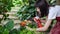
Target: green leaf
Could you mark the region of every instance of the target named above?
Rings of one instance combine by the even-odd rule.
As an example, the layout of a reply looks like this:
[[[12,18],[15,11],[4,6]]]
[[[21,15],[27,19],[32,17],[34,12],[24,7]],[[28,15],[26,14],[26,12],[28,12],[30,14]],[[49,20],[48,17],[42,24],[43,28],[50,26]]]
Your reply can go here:
[[[21,0],[23,1],[23,6],[21,5],[22,6],[18,12],[19,13],[17,13],[19,18],[21,19],[19,20],[26,20],[35,16],[35,12],[36,12],[34,5],[34,1],[36,0],[32,1],[32,0],[30,1],[33,2],[29,5],[26,5],[30,3],[29,1],[31,0]],[[26,4],[25,5],[25,3],[26,3]]]
[[[4,28],[3,34],[9,34],[9,30],[5,29]]]
[[[10,31],[9,34],[19,34],[19,31],[16,29],[14,29]]]
[[[14,26],[14,22],[11,20],[9,20],[5,26],[4,24],[4,28],[9,29],[7,30],[11,30]]]
[[[32,31],[28,31],[27,34],[32,34]]]

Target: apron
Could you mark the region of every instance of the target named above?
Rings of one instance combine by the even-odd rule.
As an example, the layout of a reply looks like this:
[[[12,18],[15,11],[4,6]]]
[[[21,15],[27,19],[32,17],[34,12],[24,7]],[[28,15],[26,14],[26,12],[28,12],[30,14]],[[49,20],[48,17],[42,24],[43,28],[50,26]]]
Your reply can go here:
[[[55,25],[51,30],[49,34],[60,34],[60,17],[56,17],[56,19],[57,21]]]

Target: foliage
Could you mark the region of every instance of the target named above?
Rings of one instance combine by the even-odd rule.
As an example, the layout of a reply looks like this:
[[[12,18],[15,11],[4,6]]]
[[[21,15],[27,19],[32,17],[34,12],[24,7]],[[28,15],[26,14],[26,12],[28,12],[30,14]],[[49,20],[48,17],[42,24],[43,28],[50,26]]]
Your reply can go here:
[[[28,0],[13,0],[13,5],[15,6],[19,6],[19,7],[24,5],[24,4],[28,5],[27,2],[28,4]]]
[[[0,0],[0,15],[3,15],[3,18],[0,18],[0,22],[1,24],[1,20],[5,19],[4,20],[10,15],[4,13],[9,12],[7,11],[11,10],[12,5],[13,7],[12,0]]]
[[[14,29],[10,31],[9,34],[19,34],[19,30],[15,29]]]
[[[6,11],[11,10],[12,2],[12,0],[0,0],[0,14],[4,14],[4,12],[8,12]]]
[[[35,32],[34,31],[31,31],[27,29],[26,28],[25,26],[27,25],[28,27],[31,27],[31,28],[36,28],[35,24],[34,25],[31,25],[32,23],[30,23],[30,22],[26,21],[26,25],[25,26],[21,26],[21,24],[20,24],[20,28],[19,29],[13,29],[9,32],[9,34],[35,34]],[[25,21],[21,22],[22,23]],[[27,24],[28,24],[28,25]],[[29,26],[30,25],[30,26]],[[33,27],[32,27],[33,26]]]
[[[3,25],[5,26],[0,25],[0,34],[9,34],[9,31],[13,28],[14,24],[12,23],[15,23],[11,20],[10,20],[6,23],[8,24]]]
[[[4,26],[0,25],[0,34],[36,34],[34,33],[36,32],[32,31],[29,30],[25,28],[27,27],[20,26],[20,28],[18,29],[13,29],[14,25],[14,22],[11,20],[9,20]],[[30,23],[26,26],[34,28],[36,27],[31,27],[36,25],[32,25],[30,26],[28,25],[32,23]]]
[[[55,5],[56,4],[56,0],[49,0],[49,4],[51,5]]]
[[[34,32],[32,31],[28,31],[30,30],[25,29],[18,31],[20,30],[12,29],[14,30],[10,31],[10,34],[34,34]]]
[[[9,31],[2,26],[0,24],[0,34],[9,34]]]
[[[5,28],[9,30],[11,30],[14,26],[14,22],[11,20],[8,21],[10,22],[6,22],[8,23],[4,25],[4,29]]]
[[[37,24],[34,22],[30,23],[29,22],[27,26],[31,28],[37,28]]]
[[[20,19],[21,20],[25,20],[35,16],[35,12],[36,12],[34,5],[35,0],[31,1],[33,0],[30,0],[24,1],[22,0],[23,1],[23,2],[20,7],[20,9],[17,14],[17,15]]]

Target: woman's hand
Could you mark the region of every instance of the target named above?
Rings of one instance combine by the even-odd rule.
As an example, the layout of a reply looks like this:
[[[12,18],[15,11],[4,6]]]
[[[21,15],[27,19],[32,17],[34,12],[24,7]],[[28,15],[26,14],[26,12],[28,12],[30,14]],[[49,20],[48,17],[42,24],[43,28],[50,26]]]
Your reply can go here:
[[[44,27],[38,28],[37,27],[36,31],[46,31],[50,25],[52,21],[51,19],[48,19],[45,24]]]
[[[37,23],[35,19],[35,17],[32,19]]]
[[[46,21],[47,20],[41,19],[40,18],[41,23],[45,23]],[[32,19],[36,22],[35,18],[34,20],[35,17]]]
[[[47,21],[42,19],[41,20],[40,19],[41,23],[45,23]]]

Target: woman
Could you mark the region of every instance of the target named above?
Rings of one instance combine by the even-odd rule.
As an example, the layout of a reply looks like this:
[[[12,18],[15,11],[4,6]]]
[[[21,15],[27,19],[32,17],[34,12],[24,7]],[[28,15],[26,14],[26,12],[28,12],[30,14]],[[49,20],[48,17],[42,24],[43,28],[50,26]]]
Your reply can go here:
[[[38,0],[35,5],[36,5],[37,10],[41,14],[42,18],[43,16],[48,16],[48,17],[46,21],[44,27],[41,27],[41,28],[36,28],[36,31],[46,31],[50,25],[53,19],[56,19],[57,21],[54,27],[51,29],[50,34],[60,34],[60,12],[59,11],[60,11],[60,0],[56,0],[56,6],[50,9],[49,9],[49,13],[47,12],[48,11],[48,8],[49,7],[45,0]],[[30,30],[35,30],[35,29],[30,29]],[[35,21],[35,18],[34,21]],[[42,2],[43,2],[43,3]],[[42,3],[42,4],[41,3]],[[45,4],[44,3],[45,3]]]

